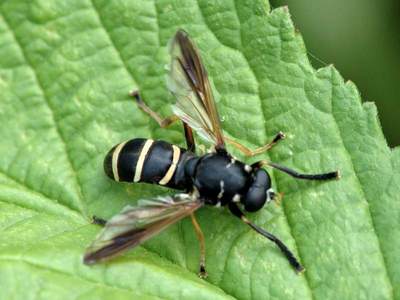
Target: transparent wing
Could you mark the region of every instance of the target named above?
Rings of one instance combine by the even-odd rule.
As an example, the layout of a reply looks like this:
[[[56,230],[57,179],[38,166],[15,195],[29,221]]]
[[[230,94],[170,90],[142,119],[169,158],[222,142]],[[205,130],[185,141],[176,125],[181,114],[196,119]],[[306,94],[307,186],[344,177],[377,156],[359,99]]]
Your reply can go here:
[[[138,206],[134,207],[130,206],[125,207],[119,214],[111,218],[106,224],[93,243],[88,247],[84,256],[84,264],[92,264],[109,259],[123,252],[140,244],[172,224],[187,216],[202,206],[204,204],[199,199],[192,195],[186,194],[178,194],[171,197],[159,197],[155,199],[140,201]]]
[[[171,92],[176,97],[177,101],[173,108],[174,113],[184,122],[194,129],[202,138],[214,144],[218,148],[224,148],[224,141],[219,117],[208,79],[207,73],[202,62],[198,51],[189,38],[186,32],[178,30],[170,45],[171,62],[168,79],[168,87]]]

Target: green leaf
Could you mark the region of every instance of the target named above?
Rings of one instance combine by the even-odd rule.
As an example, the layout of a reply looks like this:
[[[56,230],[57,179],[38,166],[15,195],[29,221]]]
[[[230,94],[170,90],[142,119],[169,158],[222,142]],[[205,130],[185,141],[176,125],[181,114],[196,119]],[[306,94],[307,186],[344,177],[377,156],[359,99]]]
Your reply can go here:
[[[400,151],[389,149],[382,134],[375,105],[361,102],[359,93],[353,83],[345,82],[332,65],[315,71],[310,64],[301,36],[294,29],[287,8],[279,8],[270,12],[268,4],[261,1],[131,1],[125,0],[59,1],[37,0],[33,1],[3,1],[0,5],[0,229],[0,291],[3,299],[119,299],[146,298],[189,299],[400,299],[400,175]],[[108,263],[89,267],[82,264],[82,254],[100,228],[89,223],[91,215],[109,218],[127,204],[134,204],[140,198],[173,192],[155,186],[119,184],[107,179],[102,170],[102,160],[109,148],[118,142],[134,137],[159,138],[185,146],[180,125],[162,130],[135,106],[127,94],[132,88],[140,90],[147,103],[164,116],[172,112],[168,104],[174,101],[165,87],[165,66],[168,62],[167,43],[178,27],[189,31],[200,49],[214,86],[225,133],[250,147],[260,146],[282,129],[288,137],[266,155],[251,159],[267,158],[304,172],[320,172],[341,169],[341,181],[322,183],[297,181],[283,174],[271,171],[276,189],[285,194],[281,207],[272,204],[249,218],[279,236],[298,256],[307,270],[302,276],[297,276],[275,246],[240,223],[224,209],[204,208],[197,215],[206,237],[208,278],[203,281],[196,276],[199,252],[197,242],[189,220],[184,220],[140,247]]]

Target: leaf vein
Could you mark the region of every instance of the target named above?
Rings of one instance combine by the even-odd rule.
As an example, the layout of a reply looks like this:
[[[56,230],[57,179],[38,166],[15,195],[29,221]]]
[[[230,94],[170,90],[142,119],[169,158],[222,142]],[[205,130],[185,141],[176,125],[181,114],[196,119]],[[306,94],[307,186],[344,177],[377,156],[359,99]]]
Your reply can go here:
[[[362,198],[366,201],[367,205],[367,209],[371,222],[372,228],[376,237],[378,246],[385,272],[386,277],[390,286],[390,291],[393,300],[394,298],[394,294],[393,283],[388,271],[387,262],[383,254],[381,241],[376,229],[376,226],[373,215],[370,208],[369,200],[360,179],[358,175],[354,165],[353,158],[350,151],[346,147],[345,139],[343,137],[342,131],[337,120],[335,116],[335,110],[333,107],[332,112],[332,117],[344,149],[346,154],[349,159],[350,167],[353,172],[358,187],[361,193]],[[332,84],[331,96],[331,100],[333,100],[334,88],[334,84]],[[333,80],[330,81],[333,82]]]
[[[123,58],[121,53],[116,45],[116,44],[110,33],[109,33],[107,28],[101,16],[101,14],[97,6],[96,5],[94,0],[90,0],[91,4],[99,22],[109,41],[123,67],[133,80],[135,85],[138,85],[138,81],[135,77],[135,74],[132,72]]]
[[[25,258],[21,258],[19,256],[18,258],[12,257],[0,257],[0,260],[4,261],[15,262],[21,262],[29,265],[39,269],[46,269],[49,271],[63,275],[65,275],[71,277],[75,277],[74,274],[69,273],[64,271],[60,269],[52,268],[51,266],[47,265],[40,264],[33,262],[32,262]],[[78,273],[80,279],[92,284],[99,285],[103,285],[116,289],[123,291],[134,292],[136,291],[133,289],[128,288],[116,285],[115,286],[111,285],[106,282],[97,282],[86,277],[85,277]],[[140,294],[154,297],[158,297],[153,295],[144,293],[140,293]]]
[[[264,112],[265,107],[261,98],[260,93],[260,81],[257,76],[257,75],[244,51],[241,51],[223,43],[216,35],[208,24],[204,15],[202,12],[201,4],[200,6],[197,0],[198,7],[205,24],[209,30],[214,36],[217,41],[222,45],[228,48],[238,52],[243,57],[247,64],[250,70],[253,75],[254,79],[257,84],[257,97],[260,104],[260,111],[264,120],[266,120],[266,116]],[[299,248],[295,237],[291,229],[292,225],[287,215],[286,209],[283,203],[282,208],[283,215],[287,225],[289,233],[294,243],[296,251],[300,258],[300,262],[302,255]],[[310,292],[311,297],[313,300],[313,295],[308,276],[307,277],[307,273],[305,276],[305,280],[307,288]],[[264,140],[266,140],[267,135],[267,127],[265,123],[264,128]],[[243,45],[242,40],[242,32],[240,27],[239,33],[240,37],[241,45]],[[236,14],[238,9],[237,4],[235,0],[233,0],[235,7]],[[238,17],[239,22],[242,24],[240,18]],[[278,184],[276,180],[276,187]],[[227,263],[228,259],[224,262]],[[238,239],[236,237],[235,241]]]
[[[139,81],[133,71],[131,71],[131,70],[126,62],[123,58],[123,57],[112,36],[105,24],[105,23],[102,18],[101,15],[99,8],[95,5],[95,0],[90,0],[91,4],[96,15],[99,23],[101,26],[107,37],[123,68],[131,78],[133,82],[132,86],[136,86],[139,91],[141,91]],[[148,128],[152,129],[152,126],[150,122],[147,122],[146,124]],[[153,129],[149,131],[153,132]],[[158,16],[157,18],[156,16],[157,20],[158,22]],[[160,35],[159,38],[160,40]]]
[[[75,210],[67,206],[59,204],[56,199],[52,198],[38,190],[33,189],[29,186],[20,182],[16,179],[7,174],[0,171],[0,174],[7,178],[18,186],[22,189],[24,189],[26,193],[30,193],[34,196],[41,198],[47,201],[48,200],[55,209],[50,212],[54,215],[55,211],[60,209],[66,212],[70,215],[75,218],[77,217],[81,218],[81,215]],[[14,198],[14,202],[9,202],[4,199],[0,200],[5,203],[8,203],[19,206],[23,208],[35,211],[43,214],[44,210],[42,209],[38,209],[28,205],[17,204]],[[16,187],[9,186],[5,183],[1,183],[0,185],[7,186],[12,189]],[[56,213],[58,215],[65,217],[65,213],[64,215]]]
[[[300,261],[302,262],[302,254],[298,245],[295,235],[293,234],[292,227],[292,223],[289,218],[287,212],[285,203],[283,203],[282,208],[283,215],[288,228],[289,233],[292,238],[297,253],[298,253]],[[260,103],[262,115],[264,120],[266,120],[266,116],[264,112],[265,107],[264,103],[261,98],[260,93],[260,82],[257,75],[244,51],[242,52],[245,59],[257,83],[258,94],[258,98]],[[305,279],[307,289],[311,292],[310,293],[311,299],[315,298],[314,297],[313,293],[308,276],[306,273],[304,277]],[[235,5],[235,12],[237,13],[238,10],[236,0],[233,0]],[[264,124],[265,134],[266,137],[267,135],[267,126],[268,125]],[[279,187],[278,182],[279,181],[275,180],[277,188]],[[241,41],[242,39],[242,31],[240,30]],[[238,19],[240,20],[239,16]]]
[[[39,89],[46,104],[49,109],[50,117],[54,125],[54,128],[64,150],[65,156],[71,171],[74,175],[76,191],[77,191],[77,201],[76,205],[80,212],[86,215],[86,208],[83,200],[81,186],[80,182],[68,151],[67,145],[55,116],[54,110],[49,100],[43,85],[39,77],[35,68],[30,60],[29,60],[25,50],[11,26],[5,14],[2,12],[3,19],[6,26],[16,44],[19,49],[22,56],[27,65],[31,70],[35,81]]]

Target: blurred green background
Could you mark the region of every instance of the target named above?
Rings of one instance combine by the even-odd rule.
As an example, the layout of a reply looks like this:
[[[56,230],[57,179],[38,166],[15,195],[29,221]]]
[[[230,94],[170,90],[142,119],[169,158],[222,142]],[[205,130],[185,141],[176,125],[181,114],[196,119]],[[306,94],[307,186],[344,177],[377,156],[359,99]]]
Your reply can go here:
[[[310,55],[310,60],[317,69],[327,64],[334,64],[346,80],[352,80],[360,90],[363,101],[374,101],[378,108],[379,115],[385,136],[391,146],[400,145],[400,32],[400,1],[390,0],[383,1],[369,0],[336,1],[332,0],[309,1],[289,0],[270,0],[272,7],[287,5],[294,21],[296,28],[300,30]]]

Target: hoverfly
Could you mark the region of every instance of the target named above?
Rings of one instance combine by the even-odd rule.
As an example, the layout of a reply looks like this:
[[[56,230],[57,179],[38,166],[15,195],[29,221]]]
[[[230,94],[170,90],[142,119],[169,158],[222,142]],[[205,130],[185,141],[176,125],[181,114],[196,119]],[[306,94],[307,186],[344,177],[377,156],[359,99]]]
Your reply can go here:
[[[285,136],[280,131],[271,142],[253,151],[231,139],[224,137],[207,74],[197,49],[184,30],[178,30],[171,42],[170,49],[171,61],[168,79],[168,88],[176,99],[173,109],[174,115],[163,119],[146,105],[137,91],[131,93],[139,107],[164,128],[178,120],[182,120],[187,146],[187,150],[164,141],[139,138],[120,143],[112,148],[105,157],[104,164],[105,173],[115,181],[152,183],[183,191],[184,192],[171,196],[139,201],[138,206],[133,207],[129,206],[108,221],[96,219],[96,223],[101,223],[105,226],[96,239],[88,248],[84,257],[84,264],[92,264],[106,260],[138,245],[184,217],[190,216],[200,244],[200,277],[206,277],[205,260],[205,246],[203,233],[194,215],[195,211],[205,205],[227,206],[233,215],[237,217],[256,231],[276,244],[292,266],[298,272],[302,272],[304,268],[284,243],[272,234],[252,223],[243,213],[241,207],[248,212],[255,212],[274,199],[276,195],[271,186],[271,178],[263,166],[270,166],[299,179],[320,180],[339,179],[339,171],[312,175],[299,173],[293,170],[269,161],[262,160],[249,165],[238,160],[228,153],[225,145],[226,141],[249,157],[267,151]],[[200,156],[195,154],[195,142],[192,130],[196,131],[200,137],[214,146],[209,153]]]

